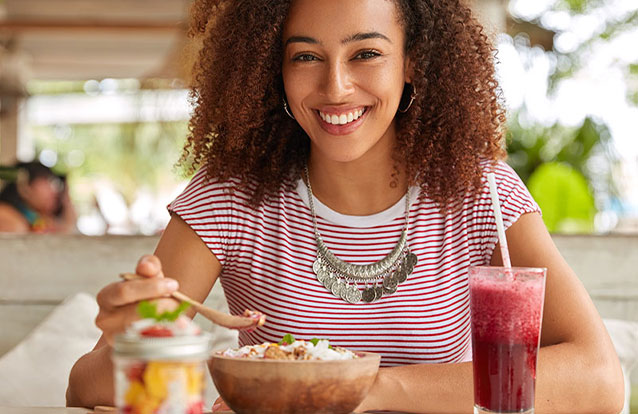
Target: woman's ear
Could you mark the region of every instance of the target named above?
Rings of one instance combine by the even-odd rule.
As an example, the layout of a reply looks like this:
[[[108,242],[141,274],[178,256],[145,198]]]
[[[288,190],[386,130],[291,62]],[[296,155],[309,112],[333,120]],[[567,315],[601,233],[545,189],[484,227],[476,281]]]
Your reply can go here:
[[[409,56],[406,56],[404,63],[404,71],[405,82],[408,83],[412,83],[414,72],[413,68],[414,69],[412,61]]]

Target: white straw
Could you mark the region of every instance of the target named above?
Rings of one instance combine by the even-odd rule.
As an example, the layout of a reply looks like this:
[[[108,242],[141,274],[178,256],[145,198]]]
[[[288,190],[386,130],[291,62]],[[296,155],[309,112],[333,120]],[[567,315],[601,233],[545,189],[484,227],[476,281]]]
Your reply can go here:
[[[511,265],[504,227],[497,190],[494,173],[491,172],[487,174],[492,204],[493,211],[495,218],[502,259],[504,267],[511,268]]]

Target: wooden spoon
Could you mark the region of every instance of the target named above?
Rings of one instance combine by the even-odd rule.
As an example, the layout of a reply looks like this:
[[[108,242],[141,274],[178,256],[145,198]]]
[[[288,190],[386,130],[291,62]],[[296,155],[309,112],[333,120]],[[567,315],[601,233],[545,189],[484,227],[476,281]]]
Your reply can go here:
[[[221,312],[215,309],[209,307],[197,301],[178,291],[176,291],[171,294],[175,299],[188,303],[200,314],[214,323],[221,326],[231,329],[245,330],[249,329],[251,330],[264,325],[266,320],[266,316],[260,312],[245,310],[243,316],[233,315]],[[122,273],[119,277],[125,280],[134,280],[145,279],[145,277],[131,273]]]

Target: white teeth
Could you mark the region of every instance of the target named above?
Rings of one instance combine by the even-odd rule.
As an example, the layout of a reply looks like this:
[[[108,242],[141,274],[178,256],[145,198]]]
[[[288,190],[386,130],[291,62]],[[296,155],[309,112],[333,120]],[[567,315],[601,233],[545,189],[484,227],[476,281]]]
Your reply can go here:
[[[335,125],[344,125],[348,123],[352,122],[362,116],[364,109],[360,109],[355,111],[344,114],[336,115],[337,114],[330,115],[319,111],[320,117],[327,123]]]

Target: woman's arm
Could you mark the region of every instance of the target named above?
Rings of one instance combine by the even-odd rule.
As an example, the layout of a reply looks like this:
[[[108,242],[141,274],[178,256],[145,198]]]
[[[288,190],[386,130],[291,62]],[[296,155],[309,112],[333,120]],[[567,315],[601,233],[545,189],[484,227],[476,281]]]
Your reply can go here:
[[[524,215],[506,231],[513,266],[544,267],[548,268],[540,351],[538,362],[535,407],[537,413],[611,413],[616,414],[622,410],[624,389],[621,368],[612,343],[596,310],[584,287],[559,253],[545,227],[539,214],[533,213]],[[471,413],[473,401],[472,363],[416,365],[380,369],[378,376],[369,395],[358,410],[389,410],[430,413]],[[498,245],[492,258],[492,265],[502,265]]]
[[[167,284],[164,276],[179,281],[179,291],[203,303],[221,270],[221,265],[214,255],[190,227],[178,215],[173,215],[157,246],[155,256],[146,256],[140,259],[135,272],[149,279],[113,283],[102,289],[98,295],[100,311],[95,323],[103,330],[103,334],[93,350],[78,360],[71,370],[66,397],[68,406],[93,407],[97,405],[114,405],[113,368],[110,357],[113,337],[136,319],[136,305],[138,301],[168,296],[177,287]],[[174,306],[172,299],[163,299],[171,304],[161,304],[158,306]],[[195,311],[191,309],[187,312],[191,318]]]
[[[68,186],[65,186],[61,195],[60,201],[62,208],[62,214],[58,217],[54,217],[54,221],[56,225],[55,231],[68,234],[72,234],[77,232],[77,214],[74,206],[70,198]]]

